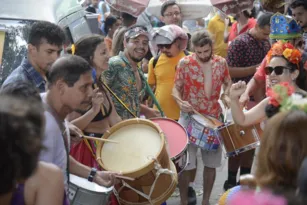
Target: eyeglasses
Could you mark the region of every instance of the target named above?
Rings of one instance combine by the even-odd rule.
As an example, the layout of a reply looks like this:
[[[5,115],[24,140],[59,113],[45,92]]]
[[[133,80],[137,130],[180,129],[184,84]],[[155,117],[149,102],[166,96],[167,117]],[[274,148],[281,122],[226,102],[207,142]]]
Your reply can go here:
[[[176,13],[168,13],[163,15],[169,17],[176,15],[174,16],[178,16],[182,13],[178,12],[174,12]]]
[[[164,48],[169,49],[171,48],[172,44],[160,44],[156,46],[159,48],[157,49],[161,49],[160,50]]]
[[[273,70],[276,75],[281,75],[283,74],[283,70],[286,69],[290,69],[284,66],[279,66],[273,67],[267,66],[266,68],[265,66],[265,71],[266,75],[271,75],[272,71],[273,73]]]

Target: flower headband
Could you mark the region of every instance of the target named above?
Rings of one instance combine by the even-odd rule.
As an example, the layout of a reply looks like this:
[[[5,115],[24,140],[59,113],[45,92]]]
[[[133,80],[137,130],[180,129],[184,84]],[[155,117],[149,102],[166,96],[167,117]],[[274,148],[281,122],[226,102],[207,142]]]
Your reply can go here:
[[[266,94],[269,98],[269,104],[270,104],[276,107],[280,106],[285,104],[287,100],[294,92],[294,87],[288,84],[290,83],[286,82],[283,82],[281,83],[276,85],[272,88],[269,88]]]
[[[291,43],[285,42],[280,40],[274,44],[270,50],[267,55],[267,62],[268,64],[271,60],[273,56],[282,56],[286,59],[291,63],[297,65],[298,65],[302,58],[302,55],[300,51],[294,47]]]

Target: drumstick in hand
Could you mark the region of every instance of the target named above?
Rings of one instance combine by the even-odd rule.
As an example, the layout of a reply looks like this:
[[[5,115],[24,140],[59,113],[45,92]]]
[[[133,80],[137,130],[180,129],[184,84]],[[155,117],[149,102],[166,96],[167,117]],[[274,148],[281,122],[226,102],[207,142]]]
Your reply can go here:
[[[107,139],[101,138],[92,137],[83,135],[83,138],[90,140],[99,141],[104,142],[117,143],[117,144],[120,142],[116,141]]]
[[[203,119],[208,120],[214,125],[215,125],[215,122],[211,119],[208,117],[208,118],[204,116],[200,113],[197,111],[192,107],[194,113],[202,117]],[[171,95],[181,103],[183,103],[183,101],[181,99],[174,95]]]
[[[134,181],[135,179],[130,177],[118,175],[115,175],[116,178],[124,179],[125,180]]]
[[[106,115],[102,105],[99,107],[101,107],[101,111],[103,116],[105,116]],[[95,82],[94,87],[95,89],[98,88],[97,84]]]

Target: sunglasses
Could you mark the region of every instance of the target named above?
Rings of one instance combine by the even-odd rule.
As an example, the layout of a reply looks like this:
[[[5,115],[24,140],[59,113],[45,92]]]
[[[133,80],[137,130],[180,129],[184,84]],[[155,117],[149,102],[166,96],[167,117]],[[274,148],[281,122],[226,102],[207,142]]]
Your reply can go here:
[[[167,48],[165,49],[170,49],[172,45],[173,44],[160,44],[156,46],[160,49]]]
[[[281,75],[283,74],[283,70],[286,69],[290,69],[284,66],[279,66],[273,67],[267,66],[266,68],[265,66],[265,71],[266,75],[271,75],[272,71],[273,73],[273,70],[276,75]]]

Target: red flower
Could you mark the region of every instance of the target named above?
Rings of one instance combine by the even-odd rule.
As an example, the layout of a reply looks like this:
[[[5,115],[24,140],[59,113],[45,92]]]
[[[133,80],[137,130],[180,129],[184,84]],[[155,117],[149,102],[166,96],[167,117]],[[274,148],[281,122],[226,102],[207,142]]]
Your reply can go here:
[[[294,49],[294,46],[293,45],[289,43],[285,43],[284,45],[283,43],[283,50],[287,49],[286,48],[290,49]]]
[[[294,64],[298,64],[301,60],[301,52],[299,50],[295,49],[292,51],[291,57],[290,55],[289,61]]]
[[[269,88],[267,91],[266,95],[269,97],[269,104],[273,105],[273,106],[277,107],[279,106],[279,102],[276,100],[280,97],[279,96],[277,93],[276,94],[272,88]]]
[[[276,85],[272,88],[269,88],[266,94],[269,98],[269,104],[270,104],[276,107],[280,105],[284,99],[290,96],[294,93],[294,87],[292,86],[287,82],[283,82]]]

